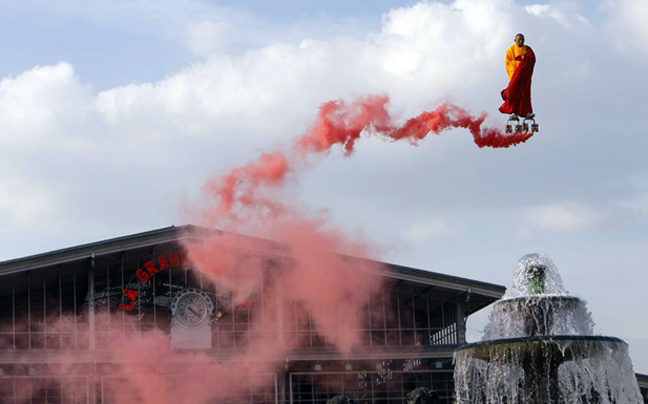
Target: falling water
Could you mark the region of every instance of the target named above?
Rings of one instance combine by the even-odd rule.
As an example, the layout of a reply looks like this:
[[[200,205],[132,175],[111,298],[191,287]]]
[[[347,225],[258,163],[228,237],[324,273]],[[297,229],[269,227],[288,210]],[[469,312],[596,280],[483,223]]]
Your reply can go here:
[[[594,323],[585,302],[578,298],[569,296],[541,295],[510,299],[500,301],[495,304],[489,317],[490,321],[484,331],[483,340],[489,340],[505,338],[511,338],[540,335],[592,335]]]
[[[544,285],[542,294],[555,295],[569,295],[563,284],[562,279],[559,274],[556,267],[550,257],[545,254],[532,253],[524,256],[519,260],[514,273],[513,285],[506,293],[505,298],[524,297],[535,294],[534,288],[538,287],[536,279],[533,275],[534,270],[540,268],[544,268],[544,274],[543,279]]]
[[[628,345],[618,338],[593,335],[594,323],[584,301],[568,294],[551,259],[543,254],[529,254],[520,259],[514,275],[514,284],[505,297],[494,305],[482,342],[461,346],[455,353],[455,384],[457,404],[643,404],[628,353]]]

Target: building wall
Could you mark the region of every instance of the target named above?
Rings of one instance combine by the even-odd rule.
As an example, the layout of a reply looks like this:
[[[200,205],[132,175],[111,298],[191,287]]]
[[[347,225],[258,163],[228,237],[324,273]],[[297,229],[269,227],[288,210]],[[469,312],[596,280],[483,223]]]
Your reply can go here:
[[[95,363],[77,365],[74,372],[62,372],[56,355],[46,364],[42,358],[53,352],[72,352],[74,357],[92,356],[97,351],[121,349],[151,330],[159,330],[168,335],[172,333],[170,304],[176,294],[189,288],[205,291],[213,298],[218,313],[211,326],[211,349],[208,354],[218,358],[247,349],[252,341],[260,339],[270,344],[279,339],[289,347],[297,347],[295,363],[278,364],[276,373],[254,375],[269,380],[262,388],[251,388],[242,380],[235,396],[222,397],[211,402],[269,402],[322,403],[335,394],[348,393],[363,402],[402,403],[407,390],[421,384],[440,390],[444,402],[451,402],[451,368],[435,369],[420,361],[387,365],[377,371],[376,365],[385,364],[380,355],[391,357],[402,349],[456,346],[461,335],[457,326],[457,303],[453,296],[413,282],[390,281],[381,293],[373,297],[369,306],[355,321],[358,333],[357,344],[373,354],[372,358],[354,361],[355,370],[343,370],[347,362],[333,355],[323,361],[298,358],[316,352],[332,352],[332,343],[317,333],[313,320],[298,302],[288,302],[279,315],[264,292],[241,302],[228,291],[208,282],[185,265],[178,265],[154,274],[145,283],[135,275],[149,259],[177,251],[177,246],[170,244],[95,259],[91,259],[0,276],[0,404],[37,403],[47,404],[112,403],[111,389],[122,377]],[[137,291],[137,299],[132,303],[123,293],[124,289]],[[273,264],[269,263],[268,289],[273,287],[271,277]],[[253,317],[260,320],[261,327],[251,328]],[[323,371],[314,371],[320,363],[325,363]]]

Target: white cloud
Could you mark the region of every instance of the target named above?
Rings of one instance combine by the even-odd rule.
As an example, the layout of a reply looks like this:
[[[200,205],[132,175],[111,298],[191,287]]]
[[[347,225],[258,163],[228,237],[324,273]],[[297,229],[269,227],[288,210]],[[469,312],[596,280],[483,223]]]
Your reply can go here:
[[[428,3],[422,2],[410,7],[392,10],[383,17],[383,29],[381,34],[375,37],[376,43],[380,46],[382,66],[386,71],[394,75],[411,77],[429,82],[432,76],[441,84],[449,80],[448,86],[457,85],[459,80],[471,82],[480,79],[473,74],[475,64],[491,67],[498,62],[502,46],[511,34],[511,15],[506,12],[506,1],[488,1],[459,0],[448,5],[437,2]]]
[[[92,105],[92,98],[91,87],[80,83],[74,72],[73,67],[67,63],[60,63],[53,66],[37,66],[15,77],[5,77],[0,82],[0,133],[4,134],[0,140],[0,145],[29,145],[36,148],[45,140],[52,140],[52,135],[60,139],[65,138],[67,142],[83,141],[68,131],[73,127],[84,122]],[[59,148],[63,144],[57,143],[54,147]],[[66,135],[59,138],[60,133]]]
[[[546,4],[535,4],[525,6],[526,12],[534,16],[541,18],[549,18],[554,20],[560,24],[564,29],[571,30],[575,28],[581,28],[590,24],[589,22],[585,17],[578,13],[578,9],[575,7],[575,3],[563,2],[564,3]]]
[[[501,2],[459,1],[450,5],[438,3],[420,3],[411,7],[392,10],[385,16],[382,32],[362,39],[344,37],[324,41],[305,38],[297,44],[277,43],[250,50],[239,56],[213,54],[206,62],[193,65],[157,83],[134,84],[105,91],[97,95],[97,108],[112,125],[140,125],[157,120],[159,125],[188,133],[212,134],[215,126],[231,127],[237,130],[265,130],[269,127],[290,127],[282,111],[291,107],[291,118],[306,119],[326,99],[370,92],[385,92],[392,95],[394,108],[429,102],[452,89],[459,93],[485,77],[491,70],[475,71],[475,65],[497,69],[508,28],[506,24],[508,17]],[[192,26],[194,32],[186,37],[188,45],[199,52],[212,53],[210,37],[222,35],[223,22],[204,21]],[[202,31],[210,33],[202,38]]]
[[[19,148],[20,152],[5,156],[0,166],[9,167],[17,161],[50,161],[43,153],[62,153],[43,171],[33,164],[22,172],[4,170],[0,175],[0,184],[27,180],[34,189],[68,178],[78,178],[79,172],[61,163],[88,162],[88,155],[106,156],[111,163],[80,171],[89,176],[109,176],[111,169],[128,172],[132,183],[146,182],[157,166],[139,161],[154,156],[159,161],[172,158],[176,165],[173,175],[178,182],[184,177],[205,178],[217,167],[233,162],[238,155],[250,155],[240,151],[287,142],[310,125],[319,103],[331,99],[369,93],[388,93],[392,98],[390,108],[402,118],[434,107],[448,96],[477,110],[495,110],[499,91],[505,80],[501,58],[518,24],[554,24],[540,17],[554,9],[535,5],[527,10],[503,0],[458,0],[452,3],[424,2],[386,12],[381,31],[364,37],[335,37],[324,40],[302,38],[296,43],[276,43],[234,54],[218,53],[156,82],[133,83],[97,93],[75,73],[73,66],[68,63],[33,68],[15,77],[5,77],[0,82],[0,144],[6,152]],[[204,20],[195,19],[205,4],[188,2],[191,6],[181,21],[200,21],[187,26],[185,41],[198,52],[213,53],[229,24],[236,25],[236,21],[224,19],[221,14],[204,12]],[[572,211],[564,207],[537,211],[537,225],[556,229],[583,226],[594,220],[587,212],[563,219],[554,219]],[[545,79],[572,70],[578,71],[581,78],[590,74],[592,67],[586,56],[577,60],[562,60],[557,71],[545,72]],[[129,11],[119,7],[102,17],[100,3],[94,2],[78,13],[109,20]],[[571,46],[562,36],[572,33],[548,31],[562,40],[552,44],[556,53],[570,52]],[[74,188],[66,185],[58,188],[65,206],[74,206]],[[195,158],[181,154],[180,150],[190,154],[199,151],[212,157],[197,171]],[[439,223],[427,223],[427,229],[413,229],[412,234],[432,236],[441,229]],[[155,12],[148,16],[156,21],[171,18],[169,10],[154,6]],[[4,211],[20,210],[19,200],[3,204]],[[576,14],[563,9],[559,12],[571,22]],[[545,54],[541,63],[551,67],[551,55]],[[194,167],[191,173],[182,167]]]
[[[542,16],[542,15],[547,13],[550,9],[550,5],[548,4],[532,4],[534,5],[529,5],[525,6],[525,10],[530,14],[532,14],[538,16]]]
[[[524,214],[526,223],[532,226],[559,232],[564,232],[588,229],[592,228],[601,223],[602,217],[597,211],[589,207],[572,202],[567,201],[558,203],[532,207],[525,209]]]
[[[607,27],[610,35],[614,37],[618,48],[633,53],[637,52],[642,53],[648,52],[648,47],[644,46],[648,39],[648,1],[644,0],[610,0],[604,4],[602,8],[610,15]]]
[[[365,37],[356,38],[342,37],[320,40],[305,38],[296,43],[276,43],[237,54],[214,54],[202,63],[196,63],[157,82],[136,83],[94,93],[91,85],[83,82],[68,63],[33,68],[15,77],[5,77],[0,82],[0,144],[6,151],[20,146],[21,155],[4,157],[2,165],[6,166],[17,159],[39,159],[43,142],[47,142],[49,152],[66,150],[61,159],[73,161],[88,153],[110,155],[114,163],[138,169],[132,175],[135,182],[145,173],[131,156],[142,150],[157,156],[169,156],[178,143],[191,141],[195,149],[212,150],[214,161],[230,161],[231,151],[245,144],[262,147],[289,140],[307,127],[320,103],[329,99],[382,91],[393,96],[390,108],[403,118],[433,107],[448,94],[460,103],[467,102],[477,109],[495,110],[500,78],[504,79],[502,54],[515,31],[513,21],[554,27],[555,23],[542,17],[555,11],[571,22],[578,13],[545,5],[518,7],[506,1],[459,0],[451,3],[425,2],[392,10],[385,14],[381,31]],[[231,22],[206,14],[207,18],[188,25],[185,39],[197,52],[212,53]],[[544,71],[544,80],[572,71],[583,81],[605,67],[594,63],[585,55],[577,60],[562,60],[557,71]],[[570,211],[567,206],[536,211],[539,225],[551,228],[577,227],[589,222],[591,215],[579,214],[561,224],[551,223],[551,218]],[[42,173],[28,174],[33,187],[48,183],[58,171],[51,167]],[[551,43],[557,55],[570,48],[569,40]],[[3,171],[0,180],[27,178],[24,173]],[[551,68],[551,56],[545,50],[538,68]],[[92,3],[85,12],[97,16],[99,3]],[[433,235],[433,225],[427,231],[411,230]],[[551,35],[572,35],[566,30]],[[176,160],[181,167],[183,157],[175,155]],[[177,176],[188,174],[179,169]],[[11,204],[5,203],[4,209],[11,209]],[[115,15],[126,11],[118,8]]]

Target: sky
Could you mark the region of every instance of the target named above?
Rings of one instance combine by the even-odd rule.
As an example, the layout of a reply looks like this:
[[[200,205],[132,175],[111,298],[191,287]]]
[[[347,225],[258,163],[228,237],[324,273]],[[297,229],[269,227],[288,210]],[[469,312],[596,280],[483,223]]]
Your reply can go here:
[[[644,0],[571,1],[540,2],[499,0],[331,2],[299,1],[75,1],[71,0],[0,2],[0,261],[188,222],[185,207],[198,197],[206,180],[255,158],[260,152],[289,144],[311,126],[322,102],[374,94],[390,95],[389,111],[402,122],[447,100],[477,113],[488,112],[491,125],[504,125],[498,92],[507,85],[503,53],[520,31],[538,56],[531,93],[541,131],[526,143],[510,149],[478,149],[467,131],[458,129],[424,139],[418,146],[362,138],[351,158],[335,149],[291,186],[292,196],[342,229],[363,234],[380,248],[383,261],[510,286],[517,259],[531,251],[551,255],[569,292],[587,300],[599,333],[627,340],[636,372],[648,373],[648,117],[648,77],[648,3]],[[469,319],[469,340],[478,340],[488,317],[486,309]]]

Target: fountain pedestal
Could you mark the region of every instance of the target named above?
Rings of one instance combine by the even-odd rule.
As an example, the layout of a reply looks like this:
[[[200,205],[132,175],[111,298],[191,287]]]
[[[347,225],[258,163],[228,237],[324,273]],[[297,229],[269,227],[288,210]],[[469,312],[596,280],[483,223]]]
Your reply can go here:
[[[455,353],[455,396],[458,404],[643,404],[629,357],[627,344],[618,338],[593,335],[593,322],[583,300],[567,294],[551,260],[546,256],[532,254],[522,258],[515,275],[514,296],[501,300],[495,304],[482,342],[462,345]]]
[[[479,361],[483,363],[479,366],[482,380],[490,380],[508,372],[509,381],[520,386],[515,401],[504,400],[508,403],[521,401],[526,404],[547,404],[570,403],[561,396],[561,390],[566,386],[566,382],[560,369],[590,366],[594,363],[607,363],[627,353],[627,344],[618,338],[597,336],[535,336],[529,337],[504,339],[467,344],[458,348],[455,354],[457,364],[469,361]],[[584,389],[579,395],[595,397],[597,393],[593,390],[586,391],[584,383]],[[569,363],[573,366],[563,366]],[[602,390],[605,386],[599,386]],[[513,386],[508,386],[514,390]]]

